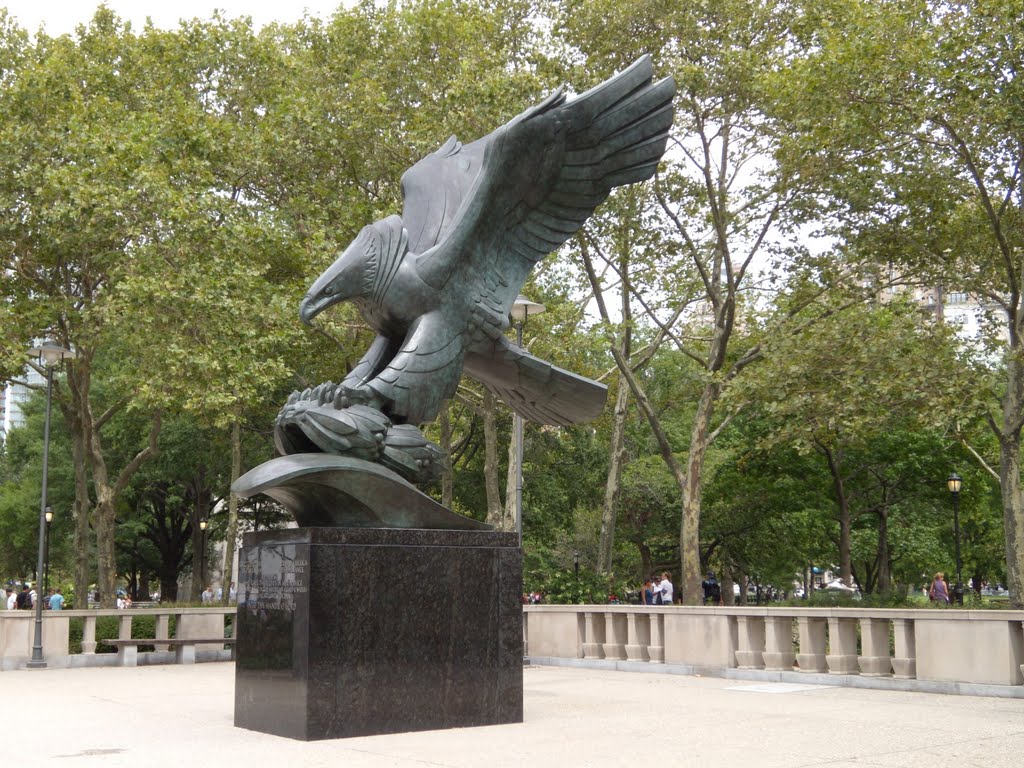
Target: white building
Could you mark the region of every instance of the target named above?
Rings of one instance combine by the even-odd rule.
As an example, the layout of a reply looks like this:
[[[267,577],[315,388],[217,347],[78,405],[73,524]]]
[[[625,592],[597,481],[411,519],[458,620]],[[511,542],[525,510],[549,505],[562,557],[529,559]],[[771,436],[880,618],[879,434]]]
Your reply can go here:
[[[26,383],[34,387],[45,385],[45,378],[34,369],[26,368],[24,380],[7,383],[0,391],[0,443],[4,442],[11,429],[25,426],[25,421],[23,410],[23,405],[31,396],[33,391]]]

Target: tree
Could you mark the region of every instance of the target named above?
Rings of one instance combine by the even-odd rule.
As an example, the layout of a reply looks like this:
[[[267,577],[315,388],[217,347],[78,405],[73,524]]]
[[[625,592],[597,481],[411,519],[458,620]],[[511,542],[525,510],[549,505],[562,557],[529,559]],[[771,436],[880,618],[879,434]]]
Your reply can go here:
[[[658,3],[635,5],[606,0],[565,0],[559,18],[568,44],[602,72],[647,51],[677,83],[676,124],[665,169],[656,187],[666,257],[676,260],[675,275],[686,265],[689,277],[664,287],[665,294],[646,307],[644,321],[663,332],[664,338],[703,368],[702,389],[696,401],[685,465],[675,458],[673,446],[620,359],[615,360],[658,440],[660,451],[680,487],[680,543],[683,570],[682,593],[687,603],[699,602],[701,577],[699,538],[703,473],[709,449],[732,415],[716,411],[721,395],[744,370],[762,356],[764,340],[803,329],[821,313],[814,305],[826,291],[852,277],[802,247],[800,233],[787,228],[801,196],[810,192],[811,174],[799,175],[774,159],[781,137],[794,128],[777,117],[777,103],[796,55],[792,27],[800,18],[789,2],[701,2],[669,7]],[[807,276],[803,291],[791,293],[787,311],[778,313],[755,333],[738,333],[748,322],[743,313],[755,292],[778,290],[764,278],[764,264],[774,257],[798,265]],[[693,333],[680,330],[686,322]]]
[[[916,305],[893,300],[885,304],[856,306],[818,323],[813,332],[779,339],[756,371],[737,384],[727,397],[740,398],[767,416],[772,430],[760,440],[763,445],[789,445],[819,455],[830,476],[839,525],[838,551],[841,576],[848,586],[853,584],[852,534],[857,515],[870,511],[879,521],[878,564],[887,589],[889,557],[886,524],[888,512],[902,498],[930,480],[934,489],[941,487],[943,474],[929,478],[918,465],[886,456],[882,448],[887,435],[908,435],[905,450],[913,443],[908,437],[944,427],[953,405],[969,396],[973,380],[957,359],[952,328],[924,317]],[[870,489],[875,501],[857,506],[857,497]],[[936,445],[933,441],[927,448],[935,453]]]
[[[1021,430],[1024,423],[1024,317],[1020,281],[1024,259],[1024,242],[1019,222],[1024,211],[1022,109],[1020,68],[1024,47],[1018,28],[1023,8],[1018,0],[957,0],[942,2],[820,3],[808,11],[808,28],[802,42],[810,54],[793,79],[791,109],[808,123],[813,112],[817,125],[793,142],[790,156],[795,167],[826,163],[837,171],[823,180],[821,198],[838,224],[835,232],[906,274],[976,296],[987,316],[985,346],[1001,357],[1002,382],[994,382],[982,411],[999,444],[999,468],[1008,580],[1014,606],[1024,606],[1024,488],[1021,483]],[[807,152],[809,140],[817,149],[813,157]],[[815,24],[815,18],[828,18],[829,24]]]

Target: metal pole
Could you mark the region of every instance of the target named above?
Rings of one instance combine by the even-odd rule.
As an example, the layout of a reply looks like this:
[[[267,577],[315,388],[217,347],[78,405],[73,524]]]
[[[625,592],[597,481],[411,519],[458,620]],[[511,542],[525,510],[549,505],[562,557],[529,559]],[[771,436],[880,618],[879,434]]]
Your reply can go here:
[[[48,583],[49,561],[49,553],[50,523],[47,521],[45,531],[45,554],[44,577],[44,594],[48,594],[49,590]]]
[[[36,581],[37,594],[35,612],[34,640],[31,659],[27,664],[28,668],[38,669],[48,667],[42,656],[42,605],[44,598],[38,583],[38,576],[43,572],[46,529],[45,511],[47,506],[48,480],[47,476],[48,468],[48,448],[49,440],[53,371],[52,366],[47,365],[47,387],[44,429],[44,442],[43,451],[41,503],[39,517],[39,536]]]
[[[960,532],[958,509],[958,493],[953,493],[954,525],[955,547],[957,579],[954,591],[954,599],[959,605],[963,605],[963,589],[961,572],[962,566]]]
[[[206,560],[205,537],[206,537],[205,528],[201,530],[201,586],[205,592],[205,570]]]
[[[515,497],[516,528],[519,548],[522,548],[522,526],[523,522],[522,505],[523,471],[523,417],[517,413],[513,413],[514,424],[515,458],[517,467]],[[523,342],[522,338],[524,323],[521,321],[516,323],[517,339],[517,344],[522,350]]]

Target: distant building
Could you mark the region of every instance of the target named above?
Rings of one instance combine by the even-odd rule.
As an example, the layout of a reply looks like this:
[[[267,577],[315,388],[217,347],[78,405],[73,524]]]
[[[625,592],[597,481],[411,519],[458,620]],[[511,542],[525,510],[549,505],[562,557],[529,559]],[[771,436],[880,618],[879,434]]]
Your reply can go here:
[[[0,390],[0,442],[5,442],[11,429],[25,426],[25,421],[23,410],[23,405],[31,396],[33,391],[27,384],[35,386],[45,384],[45,378],[34,369],[26,368],[24,379],[20,381],[10,382]]]
[[[879,293],[879,299],[884,302],[897,294],[910,295],[919,305],[925,314],[932,316],[937,320],[958,328],[957,335],[966,342],[975,341],[982,337],[983,326],[1002,315],[999,325],[999,337],[1004,343],[1009,341],[1008,328],[1004,310],[992,302],[980,300],[977,296],[963,291],[947,290],[942,287],[926,288],[904,286],[896,289],[886,289]]]

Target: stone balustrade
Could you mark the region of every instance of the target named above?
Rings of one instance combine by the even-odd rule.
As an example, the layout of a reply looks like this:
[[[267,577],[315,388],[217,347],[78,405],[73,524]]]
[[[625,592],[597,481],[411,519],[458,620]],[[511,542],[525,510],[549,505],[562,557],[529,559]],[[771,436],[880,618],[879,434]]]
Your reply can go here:
[[[789,680],[828,676],[838,683],[840,676],[855,676],[864,687],[872,687],[870,679],[931,682],[935,685],[902,686],[918,690],[967,693],[969,686],[1020,686],[1005,693],[1024,696],[1024,611],[995,610],[762,607],[602,606],[524,605],[524,654],[536,663],[569,663],[574,660],[632,666],[652,664],[677,665],[695,673],[740,676],[769,678],[772,672]]]
[[[236,606],[198,608],[149,608],[121,610],[110,609],[43,611],[42,637],[43,657],[48,667],[57,668],[116,665],[116,653],[97,653],[96,622],[99,617],[112,616],[118,618],[118,638],[131,639],[133,620],[141,616],[155,616],[155,638],[169,638],[170,620],[172,616],[176,618],[175,638],[181,639],[218,637],[225,635],[226,619],[235,615]],[[31,657],[35,628],[35,611],[0,611],[0,671],[23,668]],[[176,655],[165,645],[156,644],[154,652],[138,654],[138,664],[173,663]],[[229,660],[231,652],[215,645],[201,644],[196,647],[196,660]],[[80,652],[71,653],[70,629],[73,618],[80,618],[84,621]]]

